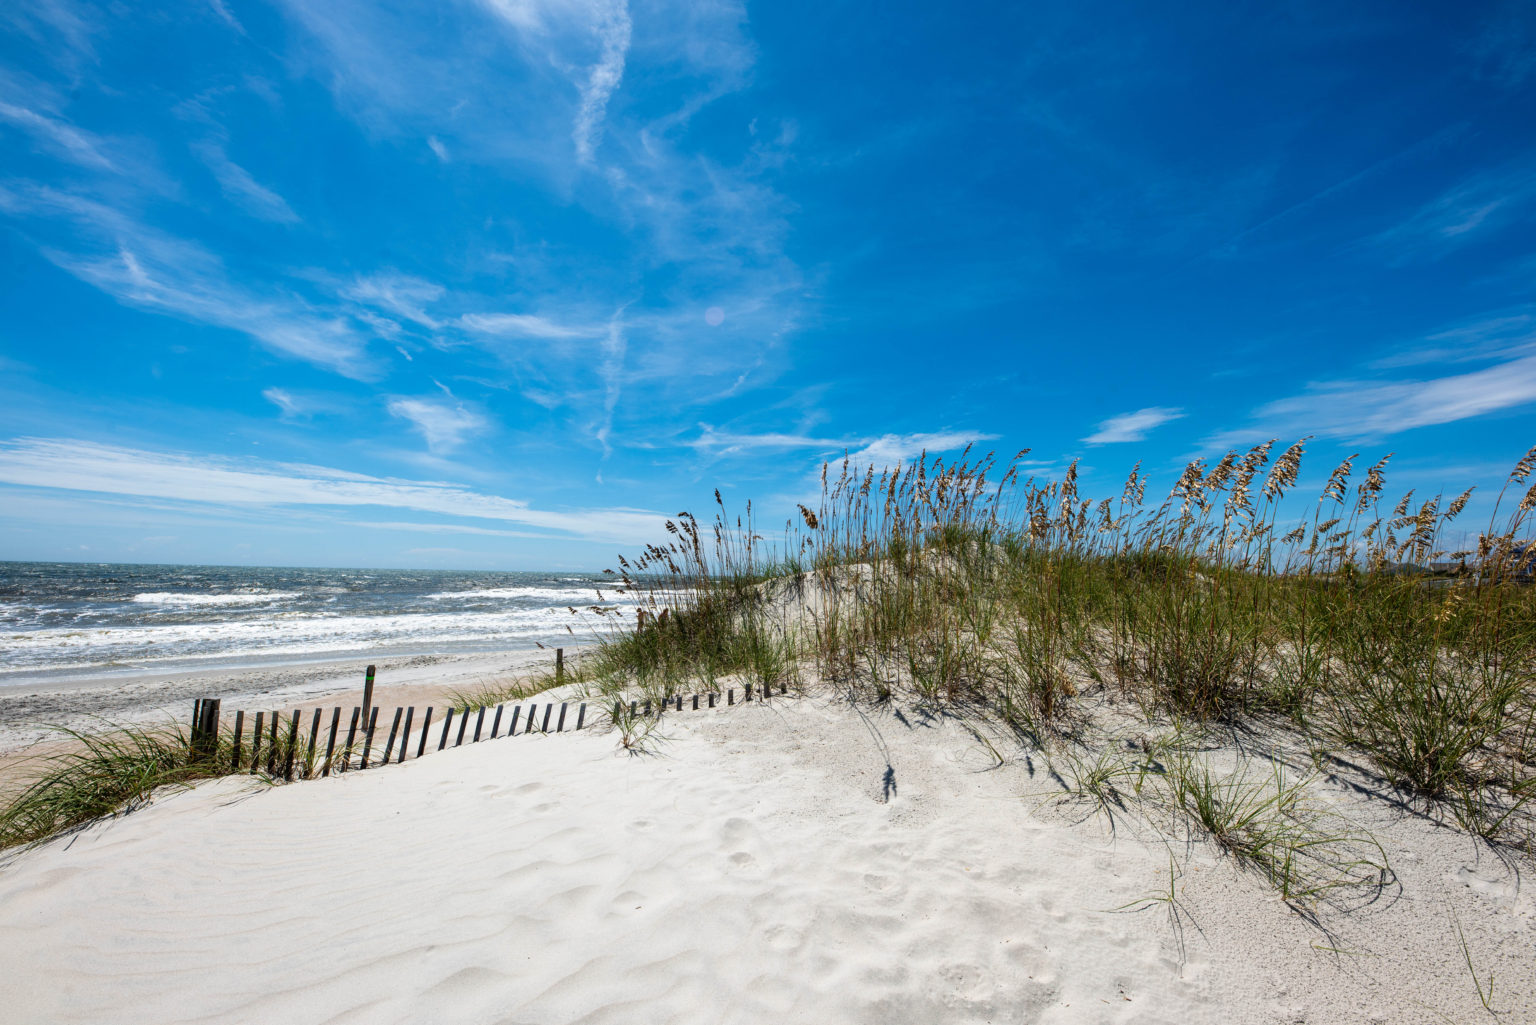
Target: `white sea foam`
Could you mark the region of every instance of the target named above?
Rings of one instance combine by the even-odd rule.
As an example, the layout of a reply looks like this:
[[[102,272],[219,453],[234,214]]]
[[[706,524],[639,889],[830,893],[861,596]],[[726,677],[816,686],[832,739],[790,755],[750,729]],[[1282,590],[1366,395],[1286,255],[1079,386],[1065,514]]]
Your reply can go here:
[[[136,594],[133,599],[134,603],[182,606],[231,606],[264,604],[299,597],[301,592],[285,591],[268,591],[251,593],[205,593],[153,592]]]
[[[517,587],[488,588],[440,592],[427,595],[429,599],[437,601],[472,601],[528,599],[546,602],[561,602],[590,604],[596,600],[597,592],[594,586],[579,588],[560,588],[521,586]]]
[[[452,646],[554,639],[565,636],[568,625],[581,640],[602,629],[608,620],[579,606],[575,616],[563,607],[496,612],[412,614],[368,616],[291,612],[251,619],[119,627],[58,628],[24,631],[0,631],[0,674],[43,666],[67,668],[117,661],[147,662],[264,656],[297,656],[391,648],[422,648],[434,650]]]

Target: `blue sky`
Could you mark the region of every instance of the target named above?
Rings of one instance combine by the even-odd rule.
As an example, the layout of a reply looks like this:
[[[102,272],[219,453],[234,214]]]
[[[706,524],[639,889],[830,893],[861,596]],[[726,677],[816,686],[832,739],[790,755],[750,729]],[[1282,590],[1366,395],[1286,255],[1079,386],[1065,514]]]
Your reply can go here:
[[[1536,435],[1536,8],[1528,4],[1031,5],[628,3],[623,0],[449,0],[436,4],[235,0],[135,5],[19,0],[0,17],[0,559],[590,569],[659,535],[659,517],[710,505],[713,489],[781,518],[830,456],[882,462],[963,448],[1030,449],[1031,469],[1048,475],[1080,457],[1088,489],[1113,494],[1137,459],[1166,487],[1185,460],[1309,433],[1312,479],[1351,452],[1395,452],[1389,491],[1495,486]]]

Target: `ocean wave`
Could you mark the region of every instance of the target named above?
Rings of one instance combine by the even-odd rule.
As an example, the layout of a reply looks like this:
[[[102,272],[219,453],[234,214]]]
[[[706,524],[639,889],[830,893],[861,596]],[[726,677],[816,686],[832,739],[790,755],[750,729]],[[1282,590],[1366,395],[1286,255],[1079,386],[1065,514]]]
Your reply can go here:
[[[95,665],[116,661],[142,663],[230,657],[290,656],[404,647],[439,647],[470,643],[547,640],[569,637],[565,628],[569,625],[578,640],[586,640],[616,619],[579,607],[575,615],[560,607],[483,613],[432,613],[373,616],[278,617],[181,624],[49,629],[20,632],[0,632],[0,673],[38,668]]]
[[[426,595],[428,599],[439,601],[466,601],[531,599],[554,603],[560,602],[575,603],[592,603],[596,598],[596,587],[574,588],[558,588],[530,586],[486,588],[439,592]]]
[[[209,593],[151,592],[136,594],[133,599],[133,603],[185,606],[210,606],[221,605],[230,606],[263,604],[300,597],[302,592],[286,591],[269,591],[252,593]]]

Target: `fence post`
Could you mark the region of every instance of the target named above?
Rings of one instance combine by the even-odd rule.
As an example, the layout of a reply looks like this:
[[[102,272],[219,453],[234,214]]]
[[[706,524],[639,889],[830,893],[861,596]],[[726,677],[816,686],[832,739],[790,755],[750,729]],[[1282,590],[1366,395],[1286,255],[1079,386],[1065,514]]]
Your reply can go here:
[[[239,770],[241,759],[241,744],[244,721],[244,710],[238,710],[236,714],[231,761],[231,768],[234,772]]]
[[[288,748],[285,763],[285,780],[292,781],[295,758],[295,751],[298,741],[298,735],[301,710],[295,709],[292,716],[288,742]]]
[[[268,776],[274,776],[276,771],[276,761],[278,750],[280,712],[274,710],[271,714],[269,725],[269,740],[267,760],[267,772]]]
[[[352,714],[346,743],[341,764],[338,771],[344,772],[350,768],[350,760],[355,743],[356,734],[359,723],[360,708],[355,706]]]
[[[555,676],[556,684],[559,685],[563,683],[564,673],[563,652],[563,648],[556,648],[555,661]]]
[[[432,719],[433,710],[433,706],[427,706],[424,717],[421,738],[418,745],[417,758],[423,757],[426,747]]]
[[[561,703],[556,732],[563,732],[564,724],[566,718],[568,703],[563,702]]]
[[[360,765],[361,769],[367,770],[378,717],[378,709],[374,708],[371,713],[367,724],[363,750]]]
[[[256,773],[259,767],[260,750],[262,739],[263,722],[264,712],[258,711],[255,717],[254,729],[252,735],[252,753],[250,765],[250,773]]]
[[[414,712],[414,706],[410,706],[407,710],[403,730],[403,734],[399,754],[397,760],[397,764],[402,763],[406,759],[409,740]]]
[[[197,699],[194,708],[194,716],[189,746],[191,755],[195,758],[210,758],[216,753],[221,700],[216,698]]]
[[[584,701],[579,707],[575,730],[581,730],[583,727],[587,704]]]
[[[372,707],[376,669],[375,665],[369,664],[366,669],[362,708],[362,719],[365,724],[370,721],[370,711]]]
[[[341,710],[340,706],[335,706],[329,730],[328,741],[323,768],[321,775],[328,777],[331,771],[333,755],[337,737]]]
[[[388,765],[394,747],[394,743],[401,724],[403,709],[397,706],[396,712],[393,721],[384,753],[380,764]]]

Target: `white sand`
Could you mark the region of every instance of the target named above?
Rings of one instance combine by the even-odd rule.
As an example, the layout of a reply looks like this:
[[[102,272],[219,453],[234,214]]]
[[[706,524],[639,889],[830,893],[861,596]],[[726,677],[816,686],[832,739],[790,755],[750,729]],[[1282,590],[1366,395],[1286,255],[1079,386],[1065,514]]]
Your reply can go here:
[[[0,871],[0,1020],[20,1022],[365,1022],[648,1023],[671,1022],[1406,1022],[1486,1020],[1449,919],[1454,911],[1504,1021],[1536,1021],[1536,916],[1513,871],[1471,841],[1380,802],[1359,802],[1398,868],[1403,887],[1319,930],[1206,845],[1181,846],[1182,943],[1162,905],[1136,914],[1107,911],[1167,885],[1168,849],[1095,820],[1073,824],[1041,797],[1053,787],[1024,756],[1000,767],[961,726],[880,712],[864,716],[831,699],[808,698],[667,717],[658,754],[617,755],[612,733],[500,739],[381,769],[252,793],[244,781],[226,780],[160,798],[143,810],[13,857]]]

